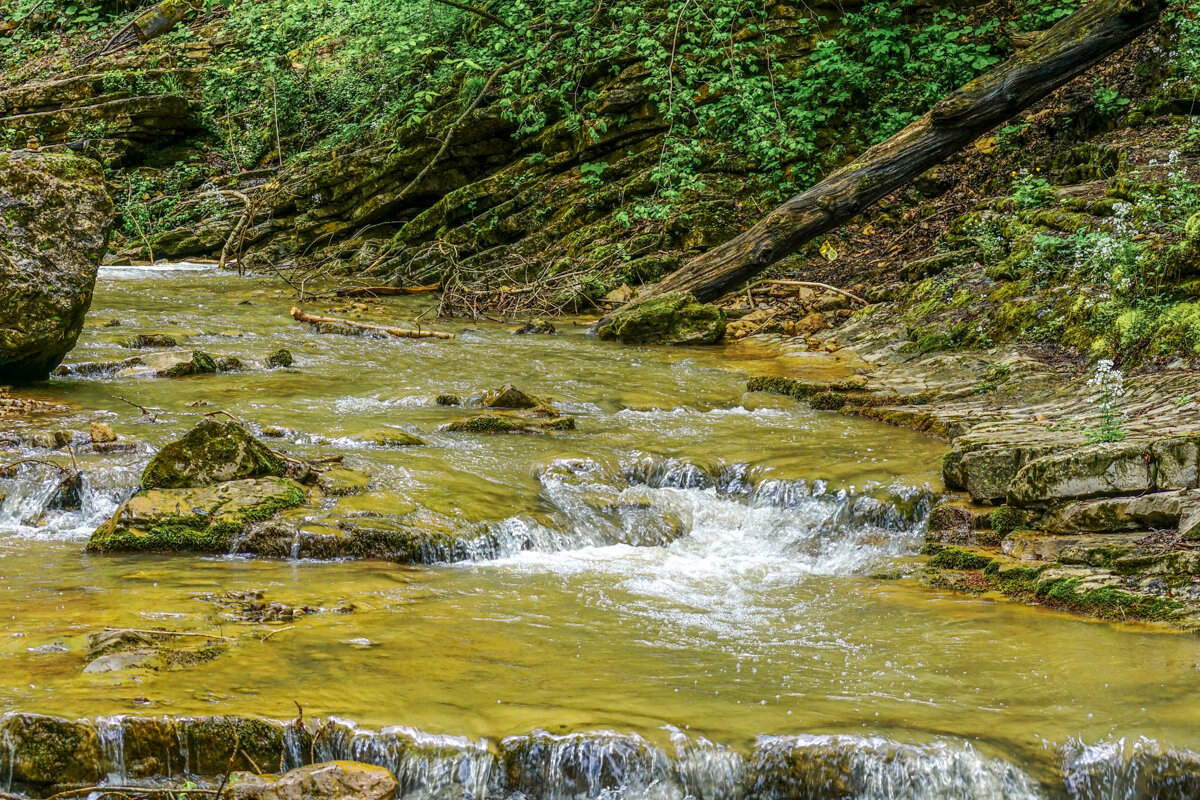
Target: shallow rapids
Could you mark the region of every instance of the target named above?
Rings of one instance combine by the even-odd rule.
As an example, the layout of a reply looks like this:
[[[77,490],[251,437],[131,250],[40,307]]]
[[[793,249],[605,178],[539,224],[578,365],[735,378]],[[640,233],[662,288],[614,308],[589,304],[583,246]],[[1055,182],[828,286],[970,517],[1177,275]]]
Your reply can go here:
[[[758,797],[807,797],[787,763],[831,759],[825,770],[849,777],[845,796],[868,798],[1042,797],[1146,797],[1147,754],[1200,750],[1200,639],[1105,624],[990,599],[938,594],[902,578],[921,547],[924,520],[937,494],[941,443],[908,431],[743,391],[753,374],[842,375],[855,366],[820,354],[782,359],[747,342],[716,349],[627,348],[598,342],[567,322],[560,336],[513,336],[505,325],[437,322],[460,336],[452,341],[373,340],[318,334],[288,318],[291,291],[208,269],[104,269],[86,331],[69,363],[121,360],[140,353],[121,344],[139,333],[170,333],[184,347],[242,359],[250,371],[169,380],[115,372],[53,379],[33,393],[73,408],[68,415],[7,425],[0,464],[29,458],[67,463],[66,452],[31,446],[37,433],[87,430],[89,421],[107,421],[134,451],[76,456],[85,476],[79,510],[55,510],[56,470],[27,462],[0,485],[0,616],[8,620],[0,648],[0,707],[88,718],[238,713],[290,719],[298,702],[308,717],[344,717],[375,729],[402,724],[444,759],[392,764],[412,797]],[[303,458],[337,454],[372,477],[372,489],[352,502],[363,509],[421,508],[464,533],[466,543],[429,565],[84,553],[87,536],[131,492],[152,452],[213,410],[227,410],[255,429],[285,429],[271,444]],[[220,657],[182,670],[84,672],[86,636],[106,626],[206,632],[237,639]],[[533,436],[487,436],[437,431],[464,411],[436,406],[439,393],[467,395],[508,382],[554,402],[579,422],[577,431]],[[247,592],[310,613],[254,627],[230,614],[225,597]],[[325,755],[405,759],[416,752],[346,728]],[[415,298],[367,305],[362,319],[410,326],[430,302]],[[411,431],[430,445],[389,449],[369,442],[381,427]],[[296,354],[292,369],[265,369],[262,360],[280,346]],[[644,742],[623,756],[597,747],[597,730],[608,743]]]

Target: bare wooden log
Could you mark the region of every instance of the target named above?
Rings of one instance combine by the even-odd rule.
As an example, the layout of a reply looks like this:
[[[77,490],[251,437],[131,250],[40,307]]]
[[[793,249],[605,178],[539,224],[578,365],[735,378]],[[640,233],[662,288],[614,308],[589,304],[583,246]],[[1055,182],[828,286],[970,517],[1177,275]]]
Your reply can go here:
[[[339,318],[318,316],[308,314],[293,306],[290,313],[293,318],[299,321],[317,326],[324,332],[344,333],[348,335],[367,333],[381,333],[401,338],[424,339],[422,338],[454,339],[456,334],[429,330],[414,330],[356,322]]]
[[[905,184],[1115,52],[1156,23],[1164,7],[1162,0],[1093,0],[1045,32],[1036,41],[1003,64],[945,97],[928,113],[891,138],[867,150],[860,157],[777,208],[747,231],[689,261],[658,284],[643,291],[644,299],[664,292],[687,290],[704,302],[716,299],[821,234],[856,216],[883,196]]]

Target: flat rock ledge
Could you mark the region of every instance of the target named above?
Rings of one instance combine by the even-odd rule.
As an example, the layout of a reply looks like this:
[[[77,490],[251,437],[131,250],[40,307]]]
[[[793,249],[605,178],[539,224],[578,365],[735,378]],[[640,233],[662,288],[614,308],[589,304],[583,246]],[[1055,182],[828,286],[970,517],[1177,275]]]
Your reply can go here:
[[[915,429],[948,440],[951,446],[941,465],[943,481],[950,491],[931,513],[925,547],[928,560],[915,575],[933,586],[975,593],[998,592],[1019,601],[1056,607],[1110,620],[1163,622],[1186,630],[1200,630],[1200,463],[1200,374],[1178,369],[1128,377],[1117,411],[1124,439],[1097,443],[1101,413],[1082,366],[1052,360],[1017,348],[979,353],[938,353],[915,357],[903,347],[903,332],[872,329],[853,321],[837,331],[840,342],[854,341],[838,354],[846,376],[819,381],[772,377],[752,378],[747,389],[789,395],[818,410],[854,414]],[[786,339],[763,339],[786,352]]]

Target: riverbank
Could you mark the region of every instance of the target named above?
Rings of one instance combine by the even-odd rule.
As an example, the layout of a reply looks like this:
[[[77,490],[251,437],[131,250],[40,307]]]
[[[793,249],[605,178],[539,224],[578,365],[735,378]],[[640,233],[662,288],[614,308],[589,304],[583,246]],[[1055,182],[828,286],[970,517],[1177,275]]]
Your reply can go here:
[[[1200,391],[1200,371],[1176,369],[1121,376],[1119,389],[1107,397],[1089,366],[1055,352],[1013,345],[966,353],[919,353],[895,319],[867,313],[800,345],[803,352],[833,343],[855,378],[821,382],[774,380],[751,382],[751,388],[793,395],[813,405],[920,430],[950,442],[952,450],[942,459],[942,479],[951,493],[940,501],[929,521],[926,549],[931,558],[918,577],[929,584],[977,594],[996,592],[1016,600],[1066,609],[1105,619],[1162,621],[1188,631],[1200,627],[1200,543],[1194,514],[1198,508],[1196,453],[1200,426],[1195,410]],[[793,339],[757,336],[786,353]]]

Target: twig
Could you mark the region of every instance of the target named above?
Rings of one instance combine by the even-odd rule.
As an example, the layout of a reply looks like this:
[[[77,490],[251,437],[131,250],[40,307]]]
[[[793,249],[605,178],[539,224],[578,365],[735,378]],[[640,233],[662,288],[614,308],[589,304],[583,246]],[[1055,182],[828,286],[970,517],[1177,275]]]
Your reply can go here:
[[[69,469],[52,461],[40,459],[28,458],[30,459],[22,459],[0,467],[0,473],[6,472],[22,464],[36,464],[53,467],[58,470],[61,474],[68,475],[72,472]]]
[[[149,416],[153,417],[157,416],[145,407],[131,401],[121,396],[109,395],[114,399],[119,400],[139,409],[143,416]]]
[[[288,626],[274,630],[270,632],[264,636],[260,638],[260,642],[264,642],[272,637],[278,633],[285,631],[294,629],[295,625],[291,626]]]
[[[232,638],[218,635],[199,632],[173,631],[162,629],[141,629],[122,627],[107,626],[102,630],[109,631],[126,631],[154,635],[178,636],[185,637],[189,636],[227,641],[236,641]]]
[[[222,409],[205,413],[203,416],[210,417],[221,415],[227,416],[230,419],[239,424],[244,424],[242,420],[226,410]]]

